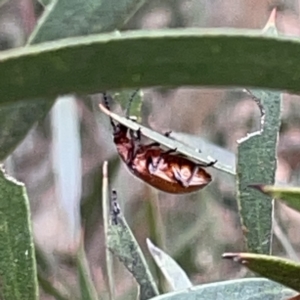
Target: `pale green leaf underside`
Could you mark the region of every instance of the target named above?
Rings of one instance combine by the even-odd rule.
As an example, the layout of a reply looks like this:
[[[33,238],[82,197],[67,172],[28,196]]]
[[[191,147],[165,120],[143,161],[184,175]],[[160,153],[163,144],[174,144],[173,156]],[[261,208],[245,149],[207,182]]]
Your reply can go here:
[[[210,300],[282,300],[286,300],[287,298],[296,294],[295,292],[267,279],[257,278],[252,278],[250,279],[241,279],[221,282],[206,284],[192,288],[183,291],[166,294],[153,298],[153,300],[203,300],[201,299]]]
[[[186,273],[173,258],[152,243],[150,239],[147,239],[147,245],[150,252],[157,265],[160,270],[164,275],[166,279],[173,291],[181,290],[183,289],[190,288],[193,286]]]

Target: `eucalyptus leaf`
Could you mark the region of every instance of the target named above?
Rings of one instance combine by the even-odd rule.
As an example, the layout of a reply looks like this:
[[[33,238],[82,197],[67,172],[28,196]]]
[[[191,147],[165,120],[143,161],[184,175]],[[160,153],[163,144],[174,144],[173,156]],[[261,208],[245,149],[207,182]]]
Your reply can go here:
[[[243,232],[245,237],[246,245],[249,252],[268,254],[271,252],[272,238],[272,227],[273,205],[270,196],[261,194],[254,190],[249,188],[249,184],[259,182],[263,182],[269,184],[273,184],[275,180],[275,173],[277,165],[277,152],[276,152],[281,121],[280,119],[281,105],[281,94],[277,92],[273,92],[260,90],[252,90],[248,92],[257,105],[261,113],[261,130],[250,134],[238,141],[237,168],[237,197],[240,210],[241,222],[244,228]],[[274,23],[275,11],[274,9],[264,30],[264,34],[276,34],[276,29]]]
[[[274,37],[262,36],[258,31],[209,29],[202,30],[196,29],[171,29],[163,30],[114,33],[69,39],[13,50],[5,51],[0,54],[0,74],[5,74],[0,82],[0,103],[10,102],[22,99],[45,97],[54,97],[58,95],[71,93],[90,94],[106,90],[155,86],[182,86],[186,85],[225,86],[253,86],[264,88],[282,89],[292,92],[300,92],[300,74],[297,69],[300,46],[299,39],[288,37]]]
[[[38,289],[36,263],[34,257],[34,249],[32,231],[30,220],[30,214],[29,203],[24,185],[16,181],[5,174],[2,168],[0,171],[0,241],[0,272],[1,276],[0,295],[0,299],[11,300],[38,300]]]
[[[267,278],[286,286],[299,292],[300,290],[300,264],[288,259],[267,255],[248,253],[225,253],[222,258],[231,259],[243,265],[249,269]]]
[[[49,3],[44,13],[29,40],[29,44],[35,44],[47,41],[62,39],[68,37],[81,36],[103,32],[108,32],[121,28],[145,2],[145,0],[68,0],[52,0],[50,4]]]
[[[76,258],[76,263],[79,280],[80,287],[81,297],[82,300],[96,300],[101,299],[103,298],[98,298],[97,294],[91,275],[89,268],[89,265],[86,256],[82,239]]]
[[[111,213],[110,194],[108,176],[108,163],[106,160],[103,164],[102,191],[102,205],[103,219],[104,233],[105,241],[105,245],[108,245],[109,237],[109,230],[111,219]],[[114,270],[113,255],[109,250],[107,246],[105,250],[106,262],[107,279],[108,285],[108,289],[110,300],[115,299],[115,286],[114,273],[113,268]]]
[[[112,217],[111,206],[109,206],[108,217],[110,221],[109,222],[107,230],[107,236],[106,238],[107,246],[112,253],[121,261],[128,270],[134,277],[138,283],[140,288],[140,292],[139,299],[144,300],[150,299],[157,295],[158,295],[158,290],[142,252],[127,223],[121,211],[120,210],[117,216]]]
[[[186,273],[178,264],[175,260],[163,251],[157,247],[147,238],[147,245],[149,250],[157,265],[163,274],[174,291],[190,288],[193,286]]]
[[[183,291],[170,293],[153,298],[152,300],[183,300],[181,299],[190,300],[260,300],[285,300],[289,297],[294,296],[296,293],[292,290],[288,289],[281,285],[269,280],[261,278],[248,278],[246,279],[241,279],[224,281],[196,286]]]

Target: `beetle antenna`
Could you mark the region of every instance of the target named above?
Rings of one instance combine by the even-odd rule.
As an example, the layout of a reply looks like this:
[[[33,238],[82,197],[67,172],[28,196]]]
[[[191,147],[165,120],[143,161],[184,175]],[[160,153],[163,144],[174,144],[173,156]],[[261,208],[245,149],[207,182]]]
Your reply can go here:
[[[130,109],[133,101],[135,97],[139,91],[139,89],[136,89],[132,94],[130,97],[130,99],[128,101],[126,109],[126,118],[129,118],[130,116]]]
[[[108,96],[106,92],[103,92],[103,98],[105,107],[110,111],[109,100],[108,101]],[[115,132],[116,130],[116,126],[111,117],[108,118],[110,118],[110,122],[112,127]]]

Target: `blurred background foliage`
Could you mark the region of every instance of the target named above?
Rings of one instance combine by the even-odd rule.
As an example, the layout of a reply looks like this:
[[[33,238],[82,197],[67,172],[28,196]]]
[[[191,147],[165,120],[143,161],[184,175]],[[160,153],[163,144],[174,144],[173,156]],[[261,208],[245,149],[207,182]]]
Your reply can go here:
[[[93,113],[90,97],[82,98],[63,98],[65,113],[61,115],[55,113],[57,103],[50,113],[31,129],[26,138],[5,161],[7,172],[26,184],[31,205],[35,242],[39,249],[38,254],[45,257],[49,265],[42,267],[45,274],[58,288],[71,287],[79,293],[73,256],[79,246],[81,231],[83,225],[86,254],[98,294],[106,289],[105,254],[101,200],[101,166],[104,160],[109,160],[109,166],[111,185],[116,189],[127,220],[152,267],[161,289],[166,290],[162,277],[157,271],[146,247],[146,238],[150,238],[154,243],[173,257],[185,270],[194,284],[244,277],[246,271],[235,264],[221,259],[222,252],[244,251],[244,247],[235,194],[235,180],[232,176],[212,170],[214,180],[206,189],[190,195],[178,196],[157,191],[132,176],[118,158],[112,141],[110,124],[104,114],[97,120]],[[237,141],[248,133],[259,130],[260,116],[255,102],[239,89],[178,88],[174,89],[157,88],[143,90],[144,96],[141,108],[141,122],[159,132],[172,131],[199,136],[234,153],[237,147]],[[261,29],[265,24],[273,7],[278,6],[276,24],[280,34],[300,36],[300,0],[281,1],[261,0],[241,1],[177,0],[151,1],[146,2],[125,26],[123,30],[189,27],[227,27]],[[299,96],[284,94],[282,122],[278,151],[278,164],[275,182],[299,185],[300,172],[300,101]],[[0,49],[4,50],[24,45],[45,8],[35,0],[10,0],[0,2]],[[300,215],[280,202],[276,203],[276,221],[274,231],[273,254],[299,260],[300,242]],[[121,264],[116,263],[115,278],[118,297],[132,299],[136,293],[136,286],[133,278]],[[41,291],[41,300],[54,298]],[[101,101],[101,95],[92,95],[93,101]],[[113,109],[121,114],[122,110],[116,103]],[[69,160],[72,152],[76,160]],[[63,132],[58,129],[64,127]]]

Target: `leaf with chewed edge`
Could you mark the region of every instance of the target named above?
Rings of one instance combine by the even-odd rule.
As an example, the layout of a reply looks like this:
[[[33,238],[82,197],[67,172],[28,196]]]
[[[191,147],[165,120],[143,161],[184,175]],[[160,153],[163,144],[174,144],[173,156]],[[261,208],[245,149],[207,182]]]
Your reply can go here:
[[[237,162],[237,196],[241,220],[244,230],[245,241],[248,251],[263,254],[269,254],[271,250],[272,238],[272,217],[273,207],[272,198],[268,195],[263,195],[254,190],[249,188],[249,184],[253,182],[265,182],[269,184],[273,184],[275,179],[275,174],[277,163],[277,145],[280,126],[281,100],[281,95],[279,92],[259,90],[252,90],[248,92],[250,96],[256,103],[261,113],[261,126],[260,130],[249,134],[238,141]],[[275,19],[275,14],[276,10],[274,9],[266,26],[263,32],[265,35],[276,34]]]

